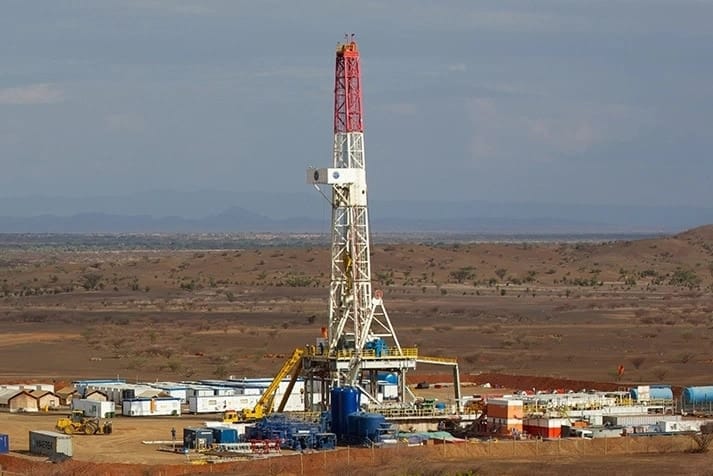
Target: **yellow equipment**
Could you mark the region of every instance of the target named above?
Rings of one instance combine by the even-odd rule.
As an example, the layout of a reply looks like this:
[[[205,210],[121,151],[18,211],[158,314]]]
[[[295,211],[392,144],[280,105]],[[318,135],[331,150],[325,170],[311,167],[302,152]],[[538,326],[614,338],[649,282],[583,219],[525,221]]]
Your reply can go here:
[[[225,423],[236,423],[240,422],[239,415],[237,411],[235,410],[228,410],[223,412],[223,418],[222,422]]]
[[[233,423],[251,421],[261,419],[272,411],[275,397],[280,384],[285,377],[292,374],[290,382],[279,404],[277,411],[283,411],[301,369],[301,362],[304,350],[298,347],[293,353],[290,358],[287,359],[278,373],[252,409],[244,409],[240,411],[228,410],[223,413],[223,423]]]
[[[64,417],[57,420],[56,425],[57,430],[69,435],[77,433],[78,434],[92,435],[97,434],[108,434],[112,433],[112,425],[111,421],[106,421],[102,422],[97,418],[88,418],[84,416],[83,411],[79,410],[74,410],[68,417]]]

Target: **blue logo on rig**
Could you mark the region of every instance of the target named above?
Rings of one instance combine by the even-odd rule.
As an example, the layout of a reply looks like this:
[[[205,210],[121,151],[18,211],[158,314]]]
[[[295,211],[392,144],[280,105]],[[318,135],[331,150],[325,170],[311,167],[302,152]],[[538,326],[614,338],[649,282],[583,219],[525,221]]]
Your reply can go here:
[[[338,171],[333,171],[333,175],[332,173],[333,179],[338,179],[340,175]]]

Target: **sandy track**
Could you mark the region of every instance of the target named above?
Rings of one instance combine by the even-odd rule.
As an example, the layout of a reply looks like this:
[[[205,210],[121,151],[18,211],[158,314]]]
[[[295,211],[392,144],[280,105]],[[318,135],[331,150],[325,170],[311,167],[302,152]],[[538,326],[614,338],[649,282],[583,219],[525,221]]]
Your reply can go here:
[[[43,342],[52,342],[57,341],[77,339],[79,335],[75,333],[59,333],[37,332],[25,333],[4,333],[0,334],[0,346],[13,346],[23,344]]]
[[[147,418],[137,419],[118,417],[113,420],[113,433],[109,435],[97,435],[93,436],[77,435],[73,436],[73,444],[74,458],[78,460],[97,462],[117,462],[147,464],[158,463],[163,464],[180,463],[186,459],[182,456],[158,451],[156,445],[145,445],[140,442],[147,440],[171,440],[171,428],[176,428],[178,441],[177,445],[181,445],[183,427],[192,426],[201,426],[204,421],[217,418],[209,415],[200,417],[188,416],[173,418]],[[64,413],[36,414],[11,414],[3,411],[0,415],[0,427],[2,432],[9,434],[11,451],[26,452],[29,448],[29,430],[54,430],[55,421]]]

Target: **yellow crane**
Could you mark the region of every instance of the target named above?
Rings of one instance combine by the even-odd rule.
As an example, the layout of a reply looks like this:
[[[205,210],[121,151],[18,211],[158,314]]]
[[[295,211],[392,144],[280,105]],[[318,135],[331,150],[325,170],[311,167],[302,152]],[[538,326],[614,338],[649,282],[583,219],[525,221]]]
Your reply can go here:
[[[233,423],[258,420],[269,414],[272,410],[275,397],[280,384],[284,378],[291,374],[292,377],[286,390],[278,407],[278,411],[283,411],[301,369],[301,361],[304,354],[304,350],[298,347],[293,353],[285,362],[270,384],[252,409],[244,409],[240,411],[232,410],[225,411],[223,415],[223,423]]]

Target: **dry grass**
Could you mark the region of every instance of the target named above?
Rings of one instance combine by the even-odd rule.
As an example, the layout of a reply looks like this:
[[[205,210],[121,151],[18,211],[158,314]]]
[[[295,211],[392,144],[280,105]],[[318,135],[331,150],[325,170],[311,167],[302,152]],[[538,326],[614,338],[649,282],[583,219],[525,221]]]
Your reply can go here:
[[[463,371],[512,370],[528,373],[611,381],[618,364],[626,367],[624,381],[666,380],[680,384],[706,383],[713,357],[705,350],[713,340],[711,272],[713,241],[708,228],[665,239],[597,244],[471,244],[449,245],[393,244],[373,248],[374,275],[380,278],[388,308],[404,346],[417,344],[423,354],[460,356]],[[0,321],[4,336],[0,350],[0,373],[70,377],[120,374],[129,378],[185,378],[227,374],[268,375],[279,366],[279,356],[312,341],[327,318],[328,249],[286,248],[264,248],[224,251],[98,251],[76,252],[3,250],[0,259]],[[698,284],[692,288],[682,282],[693,272]],[[36,333],[46,337],[28,341],[27,336]]]

